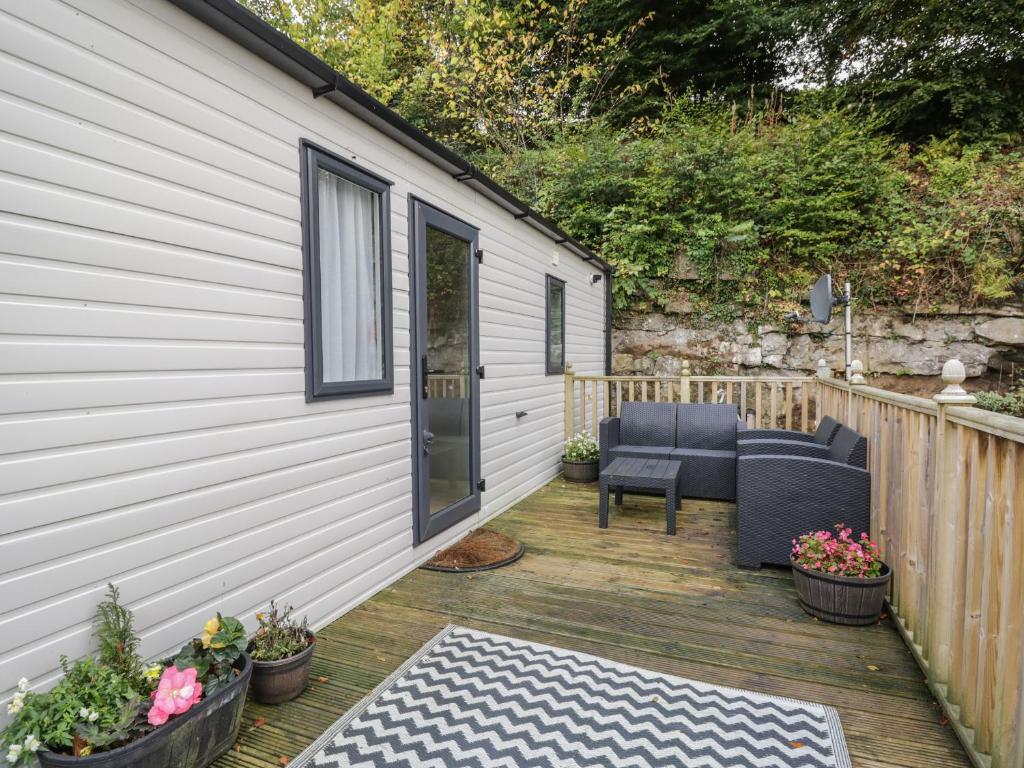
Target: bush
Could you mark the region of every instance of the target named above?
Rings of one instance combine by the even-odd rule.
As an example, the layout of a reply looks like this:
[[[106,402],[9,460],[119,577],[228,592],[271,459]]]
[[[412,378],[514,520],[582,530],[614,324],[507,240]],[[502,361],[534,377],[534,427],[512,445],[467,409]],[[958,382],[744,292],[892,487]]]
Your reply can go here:
[[[588,432],[580,432],[564,442],[564,457],[567,461],[580,462],[593,462],[599,460],[600,454],[598,443]]]
[[[977,399],[976,406],[985,410],[1017,417],[1024,418],[1024,385],[1016,390],[1003,394],[992,392],[982,392],[974,393]]]
[[[250,646],[250,653],[255,661],[268,662],[289,658],[305,650],[309,644],[308,633],[308,624],[305,617],[300,623],[291,617],[293,607],[287,606],[281,611],[272,600],[269,609],[270,610],[255,614],[260,625]]]

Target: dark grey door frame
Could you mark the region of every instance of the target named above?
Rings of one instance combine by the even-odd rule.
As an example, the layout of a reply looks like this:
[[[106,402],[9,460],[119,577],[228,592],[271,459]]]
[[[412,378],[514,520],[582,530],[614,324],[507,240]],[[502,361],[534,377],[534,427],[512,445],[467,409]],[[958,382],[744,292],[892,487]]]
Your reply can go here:
[[[409,197],[410,346],[412,424],[412,463],[413,479],[414,545],[420,544],[481,509],[479,345],[479,306],[478,261],[475,256],[478,249],[479,231],[471,225],[415,197]],[[429,455],[424,444],[424,434],[428,426],[426,379],[422,361],[427,349],[426,306],[426,229],[428,225],[467,242],[466,256],[469,267],[469,313],[470,335],[469,351],[470,413],[470,495],[434,515],[430,514],[429,493]]]

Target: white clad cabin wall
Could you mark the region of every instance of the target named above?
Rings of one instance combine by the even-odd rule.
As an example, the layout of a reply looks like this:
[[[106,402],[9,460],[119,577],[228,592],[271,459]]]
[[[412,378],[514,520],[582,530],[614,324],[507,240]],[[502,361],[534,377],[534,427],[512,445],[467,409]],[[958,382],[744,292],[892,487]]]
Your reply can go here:
[[[562,435],[563,378],[544,375],[544,274],[552,273],[567,283],[567,357],[579,372],[603,372],[604,285],[589,282],[595,269],[401,145],[378,132],[163,0],[7,0],[0,9],[0,703],[23,674],[39,687],[56,679],[58,655],[80,656],[92,650],[89,620],[110,579],[135,611],[146,656],[175,650],[217,609],[253,624],[253,613],[273,597],[293,604],[321,627],[467,531],[556,475]],[[479,227],[485,258],[480,270],[483,476],[488,480],[482,512],[418,548],[412,548],[407,201],[411,193]],[[305,403],[298,144],[305,137],[391,181],[395,394]]]

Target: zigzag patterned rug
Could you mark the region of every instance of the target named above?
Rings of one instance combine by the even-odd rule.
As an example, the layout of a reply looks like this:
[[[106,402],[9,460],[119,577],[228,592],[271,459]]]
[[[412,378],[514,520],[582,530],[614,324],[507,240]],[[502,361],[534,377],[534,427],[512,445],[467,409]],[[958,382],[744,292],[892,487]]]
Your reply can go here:
[[[597,765],[624,768],[851,768],[838,715],[831,707],[691,681],[612,662],[602,658],[449,625],[290,764],[292,768],[425,768],[502,767],[589,768]]]

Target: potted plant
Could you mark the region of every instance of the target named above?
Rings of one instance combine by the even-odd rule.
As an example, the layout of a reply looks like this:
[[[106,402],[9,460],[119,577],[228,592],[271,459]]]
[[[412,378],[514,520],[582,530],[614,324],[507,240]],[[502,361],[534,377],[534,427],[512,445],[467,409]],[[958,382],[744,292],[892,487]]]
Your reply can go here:
[[[309,630],[306,618],[300,623],[292,618],[292,607],[286,606],[281,611],[272,600],[269,610],[256,614],[259,628],[249,645],[249,653],[253,660],[252,692],[257,701],[268,704],[275,704],[291,700],[303,692],[308,682],[310,666],[315,644],[315,635]]]
[[[889,567],[882,560],[877,546],[866,533],[862,533],[858,541],[853,538],[851,529],[839,524],[836,534],[826,531],[810,532],[793,541],[791,559],[796,590],[801,605],[808,614],[829,622],[848,625],[866,625],[876,622],[881,612],[891,574]]]
[[[144,765],[153,768],[204,768],[229,749],[237,737],[248,682],[252,666],[245,651],[246,633],[240,621],[219,615],[207,623],[202,638],[192,641],[173,659],[146,666],[141,661],[131,612],[119,603],[118,590],[110,584],[106,600],[97,608],[96,629],[100,655],[71,663],[62,657],[63,678],[47,693],[31,692],[27,679],[20,680],[18,692],[7,707],[12,720],[0,735],[0,759],[13,766],[29,765],[35,758],[43,768],[54,766],[121,768]]]
[[[567,481],[583,483],[595,482],[598,478],[599,447],[597,441],[587,432],[579,432],[569,439],[565,441],[562,459],[563,475]]]

